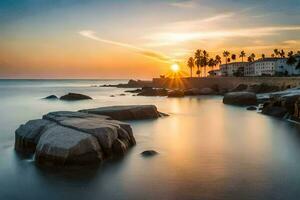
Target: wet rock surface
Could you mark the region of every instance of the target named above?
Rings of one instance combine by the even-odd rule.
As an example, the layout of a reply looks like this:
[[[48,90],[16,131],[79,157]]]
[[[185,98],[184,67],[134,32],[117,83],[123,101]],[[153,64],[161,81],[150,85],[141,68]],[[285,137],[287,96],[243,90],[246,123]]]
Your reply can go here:
[[[96,115],[80,112],[59,111],[50,113],[43,116],[43,119],[31,120],[17,129],[15,133],[15,148],[17,152],[35,154],[34,158],[37,164],[44,166],[77,166],[98,164],[111,157],[122,156],[127,152],[129,148],[136,144],[130,124],[111,119],[109,116]]]
[[[69,93],[60,97],[60,100],[72,101],[81,100],[88,100],[92,99],[92,98],[86,95],[75,93]]]
[[[163,115],[157,110],[156,106],[152,105],[130,105],[128,106],[115,106],[103,107],[91,109],[80,110],[80,112],[92,114],[103,115],[109,116],[114,119],[119,120],[134,120],[151,119],[155,119],[160,117]]]
[[[247,92],[229,92],[231,93],[227,93],[224,95],[223,102],[225,104],[235,105],[244,106],[256,105],[257,103],[257,98],[255,93]]]

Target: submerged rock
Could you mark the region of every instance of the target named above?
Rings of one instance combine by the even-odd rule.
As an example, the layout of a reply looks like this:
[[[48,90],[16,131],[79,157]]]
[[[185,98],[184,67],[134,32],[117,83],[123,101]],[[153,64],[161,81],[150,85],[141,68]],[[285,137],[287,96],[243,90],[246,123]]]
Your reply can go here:
[[[92,109],[80,110],[80,112],[93,114],[110,116],[112,118],[118,120],[131,120],[150,119],[154,119],[160,117],[161,115],[157,110],[156,106],[152,105],[131,105],[127,106],[115,106],[103,107]]]
[[[55,95],[50,95],[44,98],[42,99],[53,100],[57,100],[59,98]]]
[[[255,93],[247,92],[229,92],[231,93],[226,93],[223,99],[223,103],[226,104],[236,105],[243,106],[252,105],[256,105],[257,103],[257,98]]]
[[[21,126],[16,130],[15,144],[15,148],[18,152],[35,154],[35,159],[38,164],[42,165],[53,166],[86,165],[97,164],[110,157],[121,156],[131,147],[136,144],[131,127],[129,124],[115,120],[113,120],[108,116],[97,115],[80,112],[59,111],[50,113],[43,116],[44,119],[32,120]]]
[[[149,157],[154,156],[158,154],[159,153],[153,150],[147,150],[145,151],[144,151],[140,154],[145,157]]]
[[[74,101],[77,100],[87,100],[92,99],[92,98],[86,95],[75,93],[69,93],[65,95],[60,97],[60,100]]]

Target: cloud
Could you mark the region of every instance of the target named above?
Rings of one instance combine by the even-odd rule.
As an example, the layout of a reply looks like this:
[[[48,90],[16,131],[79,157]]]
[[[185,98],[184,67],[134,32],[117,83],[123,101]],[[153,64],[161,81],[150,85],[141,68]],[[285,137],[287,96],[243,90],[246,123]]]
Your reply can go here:
[[[175,2],[168,4],[174,7],[183,8],[194,8],[196,6],[196,2],[195,2],[191,0],[187,0],[185,1]]]
[[[151,47],[151,43],[154,46],[172,45],[180,43],[185,42],[196,40],[211,40],[228,38],[241,37],[253,38],[258,37],[274,35],[277,35],[284,31],[300,31],[300,26],[279,26],[275,27],[271,26],[272,27],[260,27],[240,29],[229,30],[225,29],[225,30],[204,31],[182,32],[164,32],[153,34],[145,38],[151,39],[151,42],[147,44]]]
[[[83,30],[79,31],[79,33],[80,35],[93,40],[104,43],[121,47],[129,49],[137,53],[150,58],[155,59],[162,62],[170,63],[174,62],[174,59],[171,58],[159,52],[158,52],[151,50],[138,47],[130,44],[124,43],[119,42],[105,39],[101,38],[96,35],[96,32],[89,30]]]

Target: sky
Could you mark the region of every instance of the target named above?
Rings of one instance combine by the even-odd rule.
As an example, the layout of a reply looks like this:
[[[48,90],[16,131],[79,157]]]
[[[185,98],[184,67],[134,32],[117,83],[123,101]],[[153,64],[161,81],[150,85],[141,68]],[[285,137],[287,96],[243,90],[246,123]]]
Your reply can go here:
[[[0,78],[132,78],[149,79],[167,73],[173,63],[178,63],[182,70],[188,71],[186,64],[188,57],[193,56],[195,49],[204,49],[208,51],[211,57],[221,53],[225,50],[237,54],[242,50],[249,54],[254,52],[258,57],[263,53],[269,57],[274,48],[296,51],[300,49],[300,0],[183,0],[179,1],[163,0],[113,0],[109,1],[95,0],[0,0]]]

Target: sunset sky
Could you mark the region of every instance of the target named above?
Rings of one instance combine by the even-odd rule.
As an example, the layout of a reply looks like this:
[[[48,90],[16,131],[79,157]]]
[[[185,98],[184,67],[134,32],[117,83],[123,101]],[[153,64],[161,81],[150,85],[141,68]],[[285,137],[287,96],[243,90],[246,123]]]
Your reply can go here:
[[[211,55],[220,54],[226,49],[233,53],[237,53],[241,50],[259,55],[263,53],[270,55],[274,48],[282,48],[286,50],[300,50],[300,0],[189,0],[183,1],[133,0],[129,1],[123,0],[102,1],[98,0],[0,0],[0,78],[149,78],[155,77],[167,73],[172,63],[177,62],[187,70],[185,64],[188,57],[198,48],[207,50]]]

